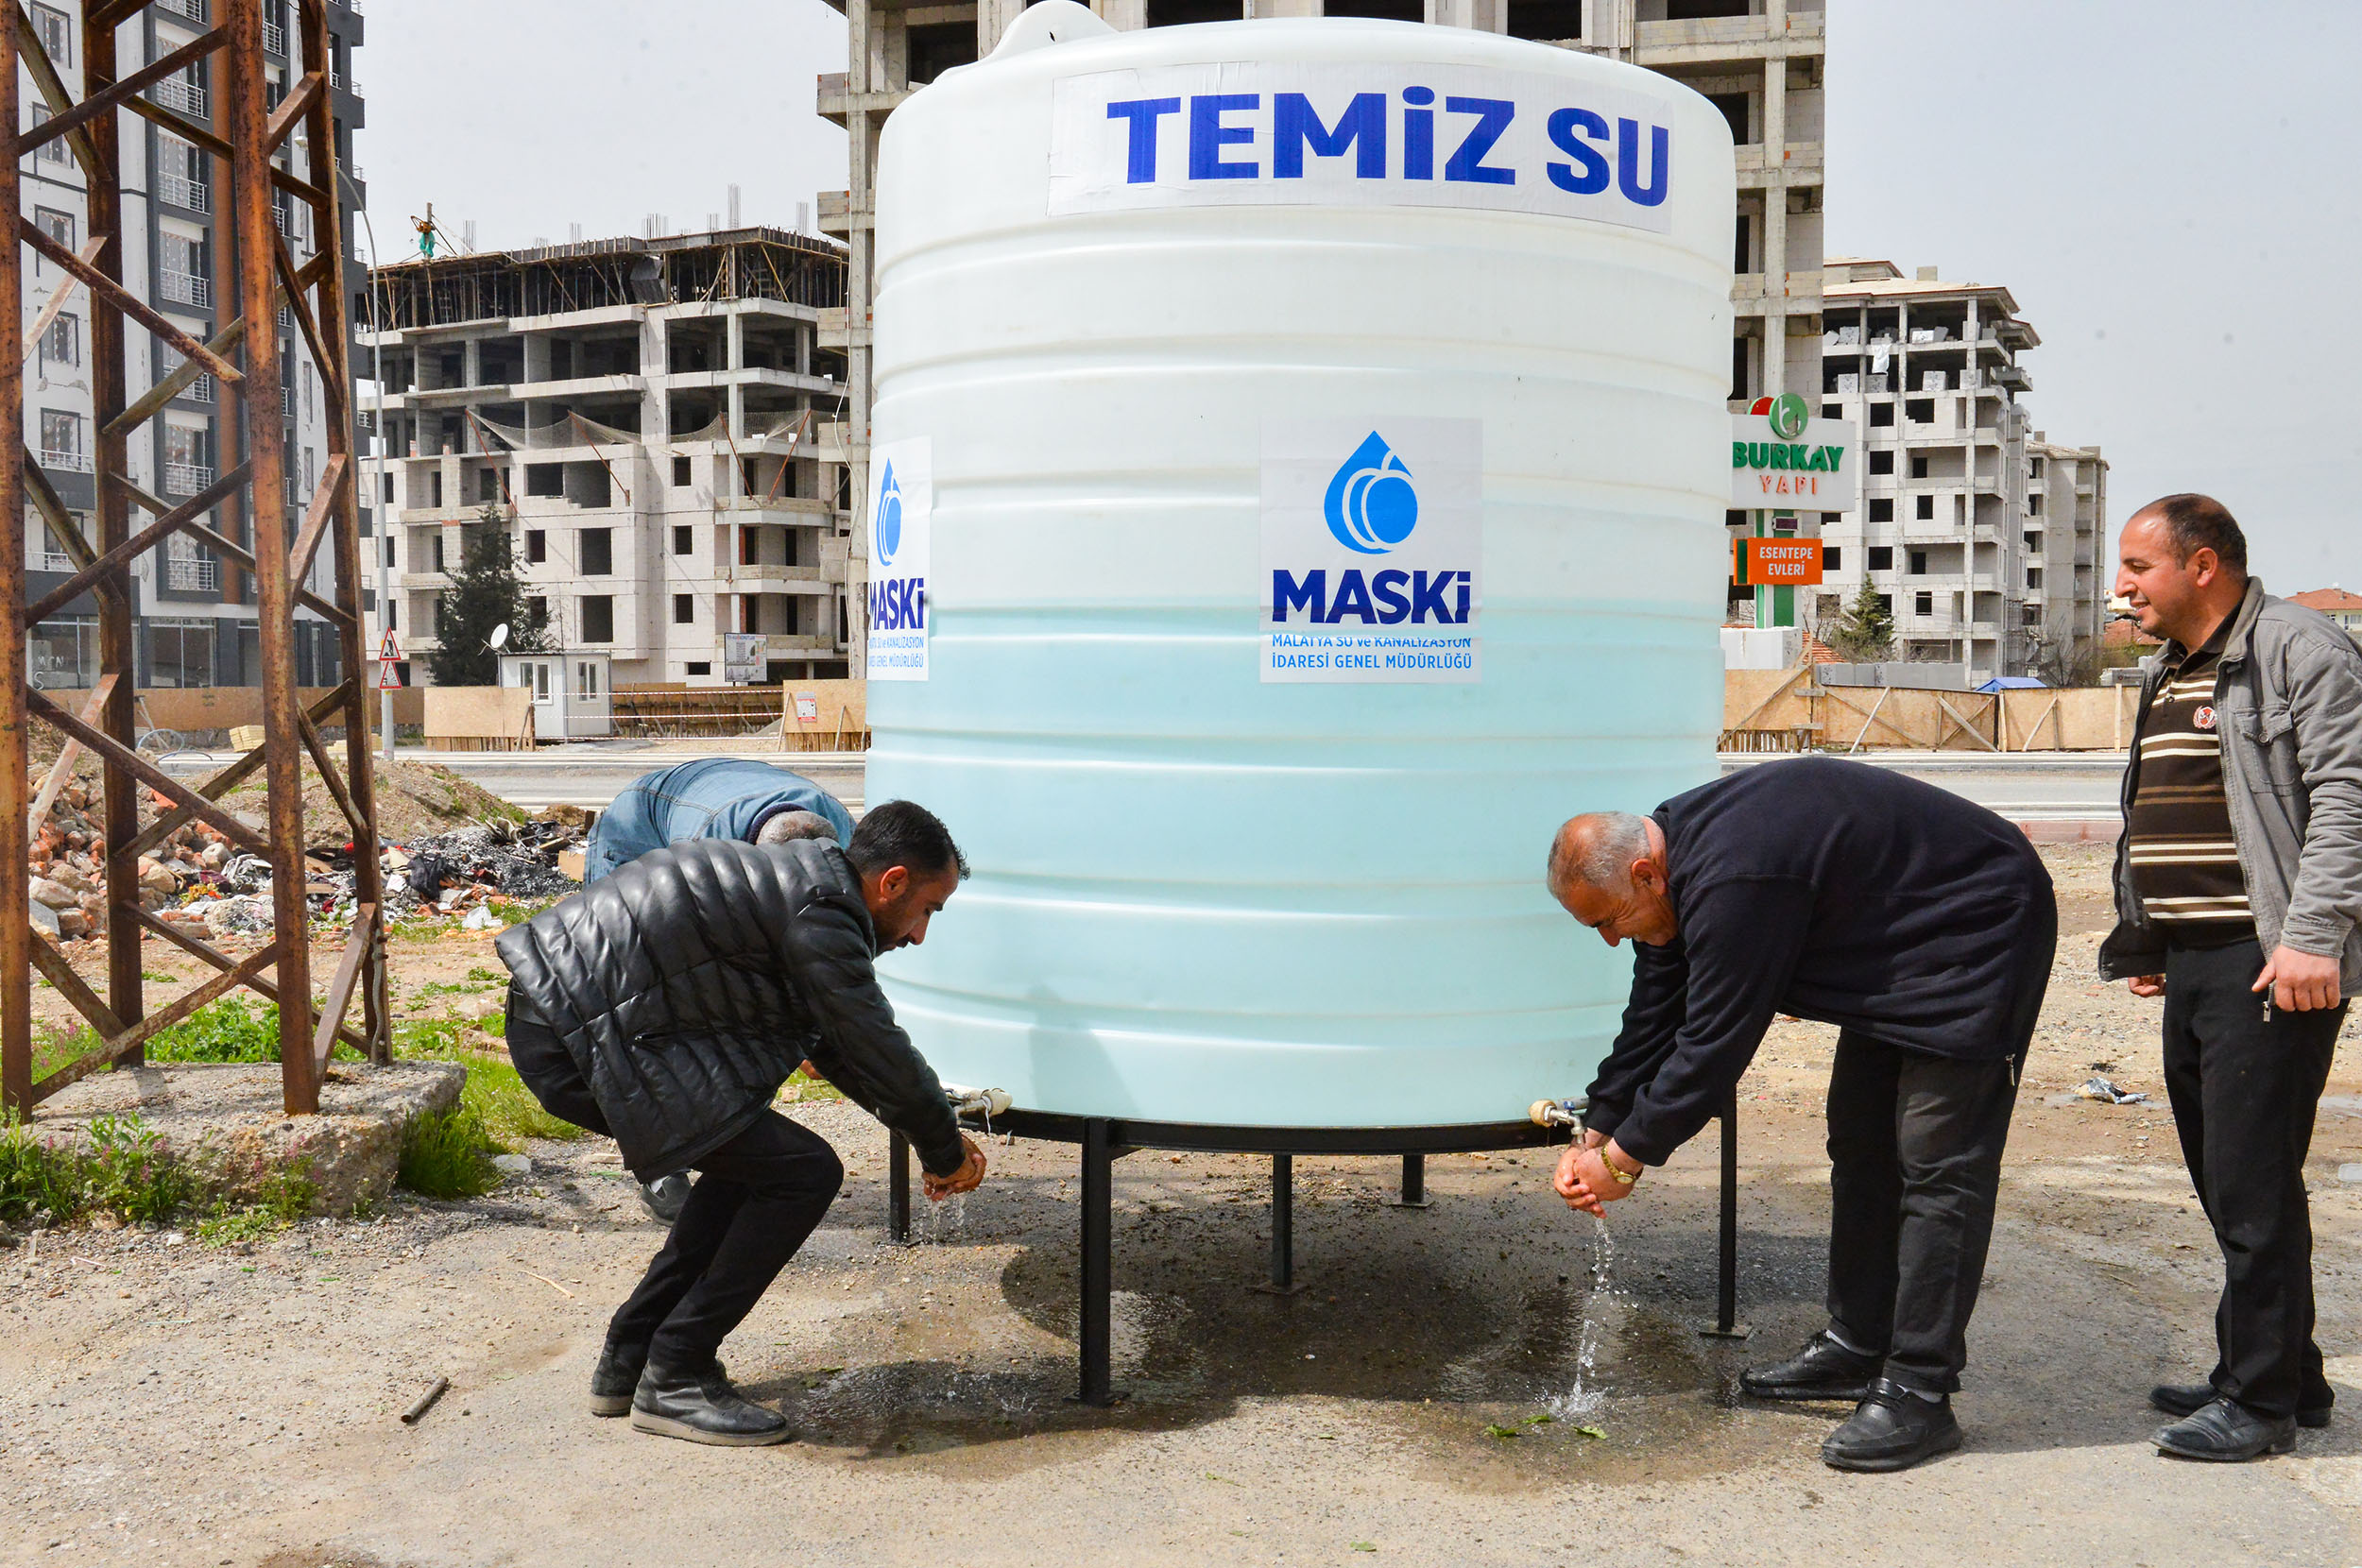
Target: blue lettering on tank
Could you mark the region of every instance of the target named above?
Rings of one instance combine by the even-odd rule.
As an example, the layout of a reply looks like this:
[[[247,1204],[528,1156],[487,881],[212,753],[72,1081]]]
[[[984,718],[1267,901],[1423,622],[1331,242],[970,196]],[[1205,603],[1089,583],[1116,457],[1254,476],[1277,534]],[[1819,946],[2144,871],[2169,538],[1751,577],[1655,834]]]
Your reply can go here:
[[[1446,164],[1445,177],[1447,181],[1508,184],[1515,183],[1515,170],[1484,165],[1482,161],[1513,121],[1516,105],[1509,100],[1451,96],[1445,101],[1447,111],[1479,117]]]
[[[1650,126],[1652,171],[1646,181],[1640,177],[1640,125],[1631,118],[1620,118],[1617,123],[1618,184],[1623,195],[1636,205],[1650,207],[1660,205],[1666,198],[1669,169],[1669,132],[1666,127]]]
[[[1251,126],[1224,126],[1221,120],[1224,113],[1255,110],[1260,106],[1262,95],[1256,94],[1193,94],[1190,100],[1190,179],[1250,179],[1258,177],[1259,166],[1252,162],[1225,162],[1222,157],[1222,148],[1232,144],[1252,142],[1255,132]]]
[[[1552,145],[1577,162],[1581,168],[1555,162],[1546,165],[1547,176],[1555,186],[1571,194],[1597,195],[1606,191],[1613,176],[1607,157],[1579,135],[1605,144],[1611,133],[1604,118],[1587,110],[1570,107],[1558,110],[1549,117],[1546,129]]]
[[[1107,118],[1128,121],[1127,165],[1126,183],[1152,183],[1155,179],[1158,119],[1165,114],[1179,112],[1181,105],[1179,97],[1112,102],[1107,107]]]
[[[1356,177],[1364,179],[1383,179],[1386,172],[1386,104],[1382,93],[1356,94],[1332,130],[1324,125],[1307,94],[1289,93],[1275,94],[1273,172],[1275,179],[1302,179],[1306,149],[1320,157],[1341,157],[1350,145],[1356,149]]]
[[[1403,178],[1408,179],[1429,180],[1433,179],[1434,115],[1431,109],[1414,106],[1404,111],[1404,150]],[[1405,88],[1402,96],[1406,105],[1418,106],[1432,105],[1435,95],[1431,89],[1420,85]]]

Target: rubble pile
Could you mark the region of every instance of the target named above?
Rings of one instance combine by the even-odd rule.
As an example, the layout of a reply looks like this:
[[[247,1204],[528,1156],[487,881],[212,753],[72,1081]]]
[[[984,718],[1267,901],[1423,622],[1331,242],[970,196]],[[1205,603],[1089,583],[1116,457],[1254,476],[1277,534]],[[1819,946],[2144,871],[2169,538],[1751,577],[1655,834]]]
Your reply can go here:
[[[106,929],[104,802],[98,785],[77,777],[63,786],[30,844],[29,889],[35,922],[64,939],[94,934]],[[191,891],[220,883],[237,853],[217,831],[199,822],[180,827],[137,861],[142,908],[170,921]]]
[[[387,918],[458,917],[469,929],[505,925],[491,900],[539,903],[565,895],[580,885],[559,867],[559,855],[583,843],[583,813],[562,807],[528,822],[492,818],[381,846]],[[206,941],[267,933],[273,926],[272,871],[266,859],[242,851],[202,822],[176,829],[138,861],[142,909]],[[76,778],[62,788],[32,845],[29,886],[35,923],[64,940],[99,935],[108,926],[103,802],[96,783]],[[307,895],[316,916],[333,924],[350,924],[357,898],[352,845],[314,845],[306,851]],[[168,810],[172,803],[157,796],[155,810]]]

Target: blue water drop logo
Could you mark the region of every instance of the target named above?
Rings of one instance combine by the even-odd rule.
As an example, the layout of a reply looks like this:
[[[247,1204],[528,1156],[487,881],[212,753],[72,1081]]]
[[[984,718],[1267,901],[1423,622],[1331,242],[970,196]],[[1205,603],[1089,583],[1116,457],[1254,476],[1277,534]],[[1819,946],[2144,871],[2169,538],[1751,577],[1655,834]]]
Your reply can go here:
[[[880,565],[891,562],[900,544],[903,504],[900,490],[890,460],[885,466],[875,513],[875,555]]]
[[[1418,517],[1418,501],[1410,470],[1374,430],[1333,476],[1325,496],[1324,514],[1331,534],[1344,546],[1360,554],[1383,554],[1403,544],[1414,530]]]

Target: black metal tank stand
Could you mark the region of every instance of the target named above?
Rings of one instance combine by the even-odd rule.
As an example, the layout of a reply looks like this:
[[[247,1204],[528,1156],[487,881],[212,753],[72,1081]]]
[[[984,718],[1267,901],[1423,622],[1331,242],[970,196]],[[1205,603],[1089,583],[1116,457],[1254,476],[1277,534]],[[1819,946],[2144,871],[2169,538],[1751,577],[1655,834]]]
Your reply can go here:
[[[1080,1267],[1078,1314],[1079,1403],[1103,1407],[1116,1402],[1111,1377],[1112,1200],[1114,1162],[1143,1149],[1271,1155],[1274,1161],[1270,1281],[1256,1287],[1286,1295],[1296,1289],[1292,1253],[1292,1158],[1296,1155],[1384,1155],[1403,1158],[1401,1206],[1426,1208],[1424,1160],[1428,1154],[1542,1147],[1566,1142],[1566,1129],[1539,1127],[1529,1121],[1420,1128],[1247,1128],[1156,1122],[1012,1110],[993,1117],[991,1132],[1078,1145],[1081,1158]],[[1714,1333],[1743,1338],[1748,1330],[1735,1324],[1736,1254],[1736,1095],[1723,1108],[1718,1319]],[[910,1236],[909,1148],[899,1134],[893,1134],[889,1164],[889,1223],[892,1241],[907,1244]]]

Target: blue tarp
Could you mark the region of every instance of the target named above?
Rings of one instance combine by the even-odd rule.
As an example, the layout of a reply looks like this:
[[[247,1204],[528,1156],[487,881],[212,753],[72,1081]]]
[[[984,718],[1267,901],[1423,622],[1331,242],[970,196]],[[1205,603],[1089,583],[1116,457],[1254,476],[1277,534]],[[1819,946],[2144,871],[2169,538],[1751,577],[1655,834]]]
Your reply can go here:
[[[2007,690],[2034,689],[2046,689],[2045,684],[2038,679],[2030,677],[1998,677],[1975,689],[1978,693],[1990,693]]]

